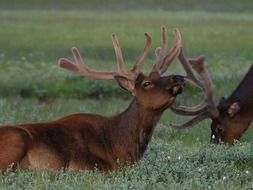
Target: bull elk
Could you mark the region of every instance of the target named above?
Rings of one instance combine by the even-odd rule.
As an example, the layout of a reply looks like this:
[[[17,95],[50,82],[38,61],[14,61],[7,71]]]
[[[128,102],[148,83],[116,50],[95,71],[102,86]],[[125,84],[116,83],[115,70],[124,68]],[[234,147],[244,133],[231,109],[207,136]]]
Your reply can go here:
[[[70,71],[82,74],[87,77],[96,79],[115,80],[121,88],[131,93],[134,97],[130,104],[126,110],[112,117],[107,117],[95,114],[83,113],[74,114],[49,123],[26,124],[11,126],[4,126],[0,128],[0,169],[4,171],[11,163],[13,168],[38,170],[40,169],[49,168],[57,170],[61,169],[80,170],[91,170],[96,167],[102,171],[114,170],[124,165],[133,164],[141,158],[151,138],[155,126],[159,120],[163,112],[172,105],[177,95],[181,93],[185,84],[184,77],[179,75],[162,76],[167,69],[178,55],[181,47],[181,36],[179,30],[175,29],[175,43],[171,50],[167,53],[167,36],[166,29],[163,27],[161,31],[161,47],[156,49],[157,58],[152,70],[147,76],[140,72],[140,68],[150,48],[152,40],[149,34],[145,33],[146,42],[143,50],[130,71],[126,70],[119,42],[113,33],[112,40],[118,68],[118,72],[102,72],[89,70],[76,47],[72,51],[76,64],[65,58],[59,59],[59,66]]]
[[[196,59],[187,59],[181,50],[179,55],[179,59],[185,69],[187,74],[186,78],[190,80],[203,90],[205,95],[205,99],[199,104],[193,107],[189,107],[181,106],[177,108],[172,106],[171,109],[173,111],[177,114],[184,115],[195,116],[194,118],[184,124],[180,125],[170,125],[171,127],[179,129],[191,128],[201,121],[207,118],[211,118],[212,121],[211,126],[211,141],[215,143],[219,143],[219,140],[229,144],[233,144],[235,140],[238,140],[248,127],[253,119],[253,90],[252,86],[253,82],[253,67],[252,65],[246,75],[234,91],[227,99],[223,98],[218,105],[215,104],[214,97],[214,93],[213,84],[208,72],[205,66],[205,61],[204,57],[200,57]]]

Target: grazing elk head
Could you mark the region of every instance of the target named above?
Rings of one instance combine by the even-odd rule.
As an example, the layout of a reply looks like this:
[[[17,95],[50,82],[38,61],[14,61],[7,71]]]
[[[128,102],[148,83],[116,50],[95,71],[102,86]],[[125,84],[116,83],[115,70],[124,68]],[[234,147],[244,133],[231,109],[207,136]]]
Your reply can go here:
[[[227,98],[222,98],[219,103],[218,108],[220,115],[212,120],[211,129],[211,141],[217,143],[221,140],[226,143],[233,144],[235,140],[239,140],[243,133],[246,131],[253,119],[253,103],[252,99],[253,95],[253,90],[252,86],[253,78],[253,67],[252,65],[243,79],[239,84],[232,94]]]
[[[175,44],[168,54],[167,51],[167,36],[165,27],[163,27],[161,33],[161,47],[156,48],[156,62],[153,67],[152,71],[147,75],[140,72],[140,68],[150,48],[152,40],[149,34],[145,33],[146,41],[145,47],[133,66],[132,70],[128,71],[126,70],[120,46],[115,34],[112,35],[112,41],[116,57],[118,68],[118,72],[104,72],[92,71],[88,69],[77,48],[72,48],[72,52],[75,58],[76,64],[65,58],[59,59],[59,66],[63,68],[71,71],[80,73],[88,77],[98,79],[102,79],[115,80],[119,85],[123,89],[127,91],[133,95],[144,108],[161,110],[162,111],[169,107],[174,101],[175,97],[182,92],[185,82],[183,77],[179,75],[162,76],[167,69],[178,55],[181,47],[181,36],[179,31],[175,28]]]
[[[212,118],[211,131],[211,142],[218,143],[220,140],[224,142],[229,144],[233,144],[235,140],[239,140],[239,139],[243,133],[248,127],[253,119],[253,102],[251,101],[253,96],[253,89],[251,86],[253,79],[253,67],[251,67],[247,74],[237,88],[228,99],[222,98],[218,106],[215,104],[214,97],[213,83],[205,66],[205,62],[204,57],[200,57],[196,59],[188,59],[184,56],[182,50],[179,55],[179,59],[185,70],[187,74],[186,79],[192,82],[204,91],[205,99],[199,104],[193,107],[189,107],[181,106],[176,108],[172,106],[171,109],[173,111],[177,114],[189,116],[196,116],[189,121],[184,124],[180,125],[169,125],[173,128],[180,129],[191,128],[201,121],[207,118]]]

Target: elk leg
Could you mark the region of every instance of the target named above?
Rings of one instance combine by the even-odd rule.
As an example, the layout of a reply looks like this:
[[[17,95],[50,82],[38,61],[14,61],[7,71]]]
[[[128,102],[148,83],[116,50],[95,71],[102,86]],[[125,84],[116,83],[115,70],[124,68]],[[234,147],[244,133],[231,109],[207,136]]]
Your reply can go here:
[[[41,143],[28,150],[25,156],[20,163],[19,167],[23,169],[27,169],[36,170],[52,168],[56,170],[60,170],[64,168],[64,164],[58,153],[55,151],[50,147],[42,143]]]
[[[11,169],[16,169],[17,166],[20,161],[25,155],[27,151],[28,147],[27,141],[29,137],[28,136],[28,135],[24,130],[12,127],[3,127],[1,128],[0,129],[0,169],[3,173],[9,167],[11,167]]]

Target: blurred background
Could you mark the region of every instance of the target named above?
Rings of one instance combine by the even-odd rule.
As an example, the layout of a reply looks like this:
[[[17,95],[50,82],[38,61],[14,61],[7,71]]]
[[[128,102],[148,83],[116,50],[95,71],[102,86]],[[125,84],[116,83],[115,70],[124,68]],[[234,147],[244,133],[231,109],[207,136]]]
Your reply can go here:
[[[180,0],[176,1],[170,0],[140,0],[136,1],[132,0],[107,0],[103,1],[97,0],[74,0],[70,1],[66,0],[35,0],[37,1],[29,0],[9,0],[7,1],[0,1],[1,9],[14,9],[18,10],[22,9],[26,9],[49,10],[47,9],[56,10],[91,10],[116,11],[139,10],[155,10],[178,11],[200,11],[223,12],[243,12],[247,11],[251,12],[253,7],[251,0],[244,0],[240,1],[232,0],[207,0],[203,1],[199,0]]]

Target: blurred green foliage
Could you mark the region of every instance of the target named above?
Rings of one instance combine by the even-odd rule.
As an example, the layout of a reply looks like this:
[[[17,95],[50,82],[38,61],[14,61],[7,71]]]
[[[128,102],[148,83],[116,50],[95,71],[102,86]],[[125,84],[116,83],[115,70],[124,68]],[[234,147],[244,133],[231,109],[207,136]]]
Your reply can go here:
[[[13,96],[20,95],[26,97],[36,96],[41,99],[60,96],[81,98],[90,97],[109,97],[127,94],[118,88],[114,81],[98,81],[84,78],[79,75],[64,71],[57,67],[57,60],[61,57],[72,58],[70,49],[73,45],[78,47],[90,68],[98,70],[116,70],[115,56],[110,37],[112,33],[116,33],[120,41],[124,57],[128,68],[130,68],[139,54],[144,44],[143,32],[149,32],[153,38],[153,45],[151,51],[142,67],[143,72],[148,73],[154,62],[154,49],[159,45],[160,27],[165,24],[168,29],[170,46],[173,39],[173,28],[177,27],[181,30],[183,38],[183,46],[187,55],[193,57],[203,54],[207,56],[208,67],[216,85],[218,97],[229,94],[239,81],[252,63],[253,51],[253,30],[252,26],[253,20],[253,15],[249,13],[219,13],[189,12],[146,11],[114,12],[70,11],[29,11],[0,11],[0,66],[0,96]],[[167,72],[183,74],[181,66],[176,62]]]
[[[35,0],[10,0],[6,1],[0,0],[0,9],[39,9],[64,10],[68,10],[72,9],[77,10],[109,10],[118,11],[141,10],[163,10],[176,11],[185,10],[189,11],[198,10],[202,11],[223,12],[251,12],[253,9],[253,5],[251,0],[240,0],[242,1],[234,0],[185,0],[129,0],[73,0]]]

